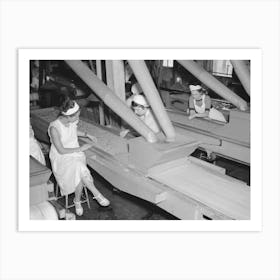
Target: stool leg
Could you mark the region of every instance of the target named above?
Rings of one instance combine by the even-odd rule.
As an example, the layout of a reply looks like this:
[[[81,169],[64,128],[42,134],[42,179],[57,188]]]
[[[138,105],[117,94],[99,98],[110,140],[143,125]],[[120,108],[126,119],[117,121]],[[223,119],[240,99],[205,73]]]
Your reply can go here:
[[[57,183],[56,182],[56,186],[55,193],[56,199],[58,199],[58,189],[59,187]]]
[[[65,208],[68,209],[68,194],[66,194],[65,197],[66,203],[65,204]]]
[[[90,208],[90,204],[89,200],[88,193],[86,186],[84,186],[84,189],[85,193],[88,206],[89,210]]]

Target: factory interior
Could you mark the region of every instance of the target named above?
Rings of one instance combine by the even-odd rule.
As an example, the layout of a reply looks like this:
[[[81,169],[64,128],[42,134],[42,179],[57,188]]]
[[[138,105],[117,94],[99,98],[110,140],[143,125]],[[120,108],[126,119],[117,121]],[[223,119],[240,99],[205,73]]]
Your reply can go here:
[[[30,60],[30,201],[30,219],[35,220],[231,220],[250,220],[250,60]],[[80,172],[81,176],[92,178],[96,193],[81,179],[79,200],[78,187],[68,192],[64,188],[65,184],[59,171],[63,169],[72,185],[73,172],[63,162],[54,157],[54,149],[58,158],[70,158],[69,154],[61,155],[51,129],[51,124],[60,119],[69,120],[74,114],[76,119],[70,125],[76,128],[75,132],[79,144],[76,148],[63,146],[62,150],[76,149],[73,154],[84,154],[86,161]],[[66,111],[61,110],[61,100],[68,100],[73,106]],[[77,159],[73,155],[72,164]],[[63,145],[63,137],[59,144]]]

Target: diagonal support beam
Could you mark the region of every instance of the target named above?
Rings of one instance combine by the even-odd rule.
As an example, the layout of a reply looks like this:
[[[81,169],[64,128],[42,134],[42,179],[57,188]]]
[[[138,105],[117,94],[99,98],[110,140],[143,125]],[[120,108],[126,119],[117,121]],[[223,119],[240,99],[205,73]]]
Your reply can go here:
[[[145,138],[148,142],[153,143],[157,141],[156,137],[152,130],[145,125],[141,120],[137,118],[133,112],[128,108],[124,102],[120,100],[120,98],[115,95],[112,90],[105,85],[82,61],[76,60],[64,60],[78,76],[99,96],[109,108],[110,108],[125,121]]]
[[[250,72],[244,60],[231,60],[231,62],[235,71],[235,72],[239,79],[242,85],[249,96],[250,96]]]
[[[222,97],[230,102],[241,110],[246,111],[248,106],[246,101],[245,101],[240,97],[232,91],[210,74],[204,69],[195,62],[192,60],[177,60],[182,66],[213,91]]]
[[[160,97],[157,89],[154,83],[147,67],[144,60],[128,60],[129,64],[133,71],[146,96],[160,125],[166,136],[166,141],[171,142],[175,140],[175,131],[173,126],[165,110],[164,106]]]

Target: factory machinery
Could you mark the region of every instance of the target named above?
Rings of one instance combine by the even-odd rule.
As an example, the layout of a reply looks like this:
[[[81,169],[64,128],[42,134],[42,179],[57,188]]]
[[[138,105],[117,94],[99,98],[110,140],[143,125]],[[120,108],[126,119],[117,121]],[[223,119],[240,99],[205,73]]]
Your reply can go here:
[[[78,126],[78,130],[85,131],[96,137],[98,141],[93,147],[86,151],[88,165],[96,171],[115,187],[125,192],[148,201],[181,219],[229,219],[246,220],[250,219],[250,187],[243,182],[226,175],[225,169],[190,156],[199,147],[203,147],[208,150],[218,152],[210,147],[218,148],[221,154],[226,150],[236,149],[240,146],[248,149],[247,142],[236,139],[232,140],[227,132],[234,123],[230,122],[228,127],[215,130],[211,128],[201,126],[202,133],[195,129],[195,124],[190,130],[191,125],[185,123],[181,116],[165,109],[144,61],[128,61],[150,104],[163,132],[156,135],[130,110],[117,92],[123,81],[123,71],[115,71],[123,65],[122,61],[114,61],[111,65],[111,80],[107,81],[108,86],[81,61],[65,61],[73,70],[93,91],[107,106],[138,132],[140,136],[127,139],[121,138],[116,131],[81,117]],[[57,117],[58,111],[54,108],[46,108],[31,111],[31,118],[32,125],[37,139],[44,142],[50,142],[47,133],[48,124]],[[247,111],[247,104],[232,92],[230,92],[230,101],[237,106],[241,115]],[[199,72],[200,78],[204,83],[216,87],[216,92],[225,91],[217,82]],[[81,144],[88,140],[80,139]],[[246,160],[240,157],[240,161],[246,162]],[[230,147],[224,145],[232,142]],[[183,65],[186,61],[178,61]],[[234,152],[228,157],[234,157]]]

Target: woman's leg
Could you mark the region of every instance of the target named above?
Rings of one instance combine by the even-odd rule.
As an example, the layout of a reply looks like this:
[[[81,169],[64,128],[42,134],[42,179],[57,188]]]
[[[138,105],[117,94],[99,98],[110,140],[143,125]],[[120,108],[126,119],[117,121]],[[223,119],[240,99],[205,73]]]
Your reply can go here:
[[[82,181],[86,186],[92,193],[94,196],[94,197],[98,202],[101,206],[108,206],[110,204],[109,200],[104,197],[95,186],[93,182],[93,179],[91,175],[87,174],[87,175],[82,177]]]
[[[75,201],[78,202],[80,201],[83,187],[83,182],[81,181],[76,188],[75,193]]]
[[[82,216],[83,214],[83,208],[81,204],[81,197],[83,186],[83,182],[81,181],[76,188],[75,193],[74,203],[75,207],[76,213],[78,216]]]

